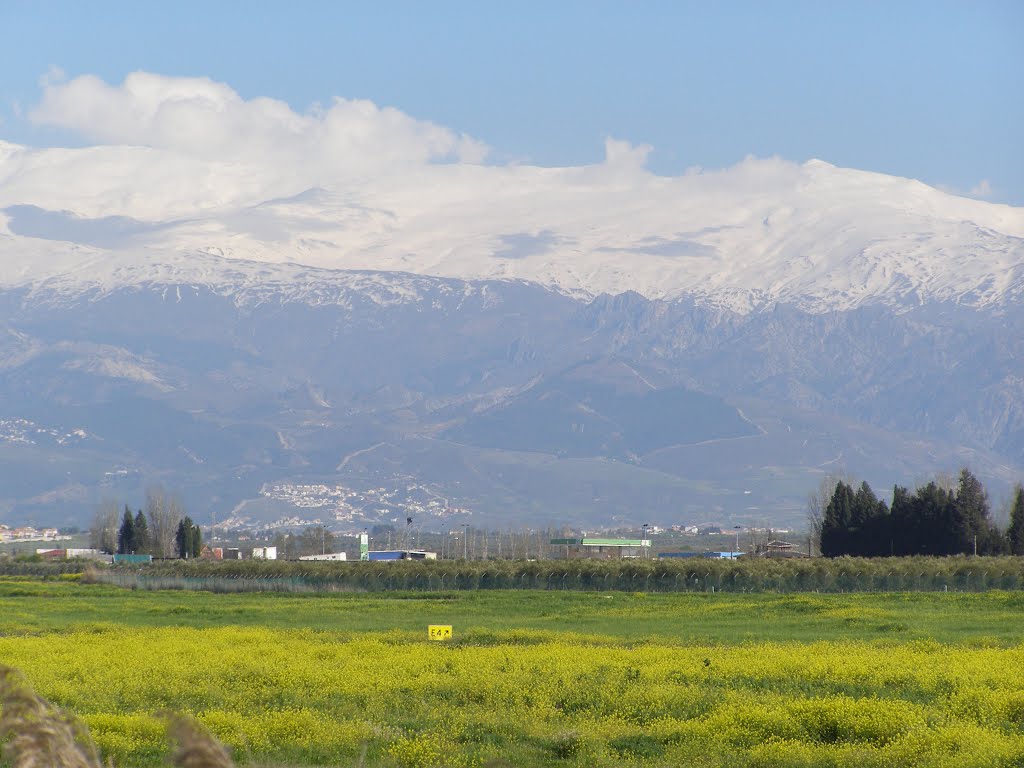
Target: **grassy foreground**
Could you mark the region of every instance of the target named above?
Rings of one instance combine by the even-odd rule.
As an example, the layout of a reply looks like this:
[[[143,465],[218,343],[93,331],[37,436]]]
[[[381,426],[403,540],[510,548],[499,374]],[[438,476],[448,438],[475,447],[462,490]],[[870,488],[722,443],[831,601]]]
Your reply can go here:
[[[800,595],[652,594],[512,591],[308,595],[130,592],[104,586],[0,580],[0,662],[20,668],[40,694],[82,716],[105,755],[119,766],[159,765],[165,757],[164,725],[154,713],[166,709],[193,714],[233,749],[239,762],[345,766],[598,765],[677,766],[1024,766],[1024,593]],[[428,623],[453,624],[456,641],[443,644],[426,641]]]

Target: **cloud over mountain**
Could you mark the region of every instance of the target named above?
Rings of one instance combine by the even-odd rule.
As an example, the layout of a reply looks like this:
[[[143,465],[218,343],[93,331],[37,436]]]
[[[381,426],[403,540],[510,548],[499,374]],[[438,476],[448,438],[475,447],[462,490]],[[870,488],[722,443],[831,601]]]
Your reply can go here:
[[[301,112],[272,99],[246,99],[221,82],[138,73],[115,85],[87,75],[67,82],[54,72],[31,119],[84,136],[86,147],[35,148],[0,142],[0,303],[7,309],[0,339],[0,420],[18,440],[30,425],[53,422],[57,434],[88,433],[87,445],[45,455],[6,446],[12,476],[26,474],[21,500],[62,492],[72,474],[98,493],[120,478],[176,477],[225,513],[282,477],[408,479],[440,484],[484,511],[572,509],[613,521],[647,506],[665,513],[774,509],[802,515],[804,494],[824,471],[841,466],[889,482],[963,461],[981,462],[1004,484],[1016,478],[1024,452],[1021,331],[1024,302],[1024,209],[954,196],[910,179],[837,167],[826,162],[748,157],[728,168],[661,177],[646,165],[651,147],[607,137],[603,161],[573,168],[487,162],[481,142],[389,107],[341,99]]]
[[[265,166],[291,161],[308,173],[315,167],[326,177],[384,167],[450,159],[479,163],[488,150],[481,142],[429,122],[415,119],[394,108],[382,108],[369,101],[335,98],[329,106],[314,105],[306,114],[295,113],[285,102],[268,98],[243,99],[229,86],[204,78],[171,77],[136,71],[116,86],[88,74],[62,83],[45,82],[42,102],[30,112],[30,119],[37,123],[70,129],[99,143],[154,147],[209,160],[242,162]]]
[[[167,264],[170,257],[198,253],[252,263],[295,263],[326,269],[391,271],[467,279],[521,279],[581,297],[634,290],[649,297],[689,296],[743,310],[781,300],[818,310],[875,302],[914,303],[933,299],[979,305],[1009,300],[1024,292],[1024,209],[952,196],[916,181],[837,167],[815,160],[800,164],[776,158],[748,158],[724,170],[660,177],[645,168],[650,147],[608,137],[601,164],[562,168],[485,164],[486,145],[455,131],[370,102],[339,99],[299,114],[281,100],[243,98],[227,85],[202,78],[172,78],[137,71],[115,86],[87,74],[67,82],[47,79],[31,120],[79,133],[93,145],[77,149],[35,149],[0,143],[0,231],[6,274],[30,281],[74,270],[100,281],[105,264],[145,277],[144,263]]]

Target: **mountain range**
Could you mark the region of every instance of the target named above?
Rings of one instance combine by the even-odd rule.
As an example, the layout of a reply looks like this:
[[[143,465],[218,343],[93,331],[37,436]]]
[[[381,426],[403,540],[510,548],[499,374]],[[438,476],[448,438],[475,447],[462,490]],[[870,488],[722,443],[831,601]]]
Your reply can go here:
[[[458,513],[486,526],[691,524],[800,526],[808,493],[829,473],[868,479],[878,491],[970,466],[999,501],[1024,472],[1024,209],[961,198],[911,180],[828,165],[750,158],[727,170],[662,177],[645,171],[641,151],[610,141],[605,163],[577,168],[430,163],[300,188],[307,178],[267,186],[240,168],[172,167],[167,150],[119,147],[43,150],[0,144],[0,516],[51,523],[84,522],[104,496],[138,504],[147,485],[179,491],[200,522],[321,521],[349,529],[403,517],[395,506],[337,505],[333,499],[380,489],[426,488],[444,504],[416,510],[421,525],[441,527]],[[111,175],[137,167],[145,193],[75,172],[87,160]],[[267,489],[283,487],[310,489],[306,508]]]

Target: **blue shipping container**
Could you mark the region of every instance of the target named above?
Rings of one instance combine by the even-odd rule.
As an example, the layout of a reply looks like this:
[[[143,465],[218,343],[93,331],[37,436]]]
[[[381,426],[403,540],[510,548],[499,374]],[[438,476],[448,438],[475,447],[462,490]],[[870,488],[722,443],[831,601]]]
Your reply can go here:
[[[405,553],[404,551],[368,551],[368,559],[371,561],[387,561],[404,559]]]

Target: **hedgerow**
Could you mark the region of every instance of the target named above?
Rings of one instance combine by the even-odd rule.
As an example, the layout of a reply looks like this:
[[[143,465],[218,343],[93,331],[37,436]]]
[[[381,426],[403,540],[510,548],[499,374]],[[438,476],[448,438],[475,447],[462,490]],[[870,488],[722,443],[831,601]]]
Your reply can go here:
[[[280,561],[160,561],[145,565],[91,569],[84,578],[134,588],[171,589],[202,589],[216,591],[421,591],[513,589],[669,592],[762,592],[957,591],[1016,590],[1024,588],[1024,557],[946,557],[799,559],[760,558],[731,560],[696,558],[684,560],[541,560],[350,562]]]

